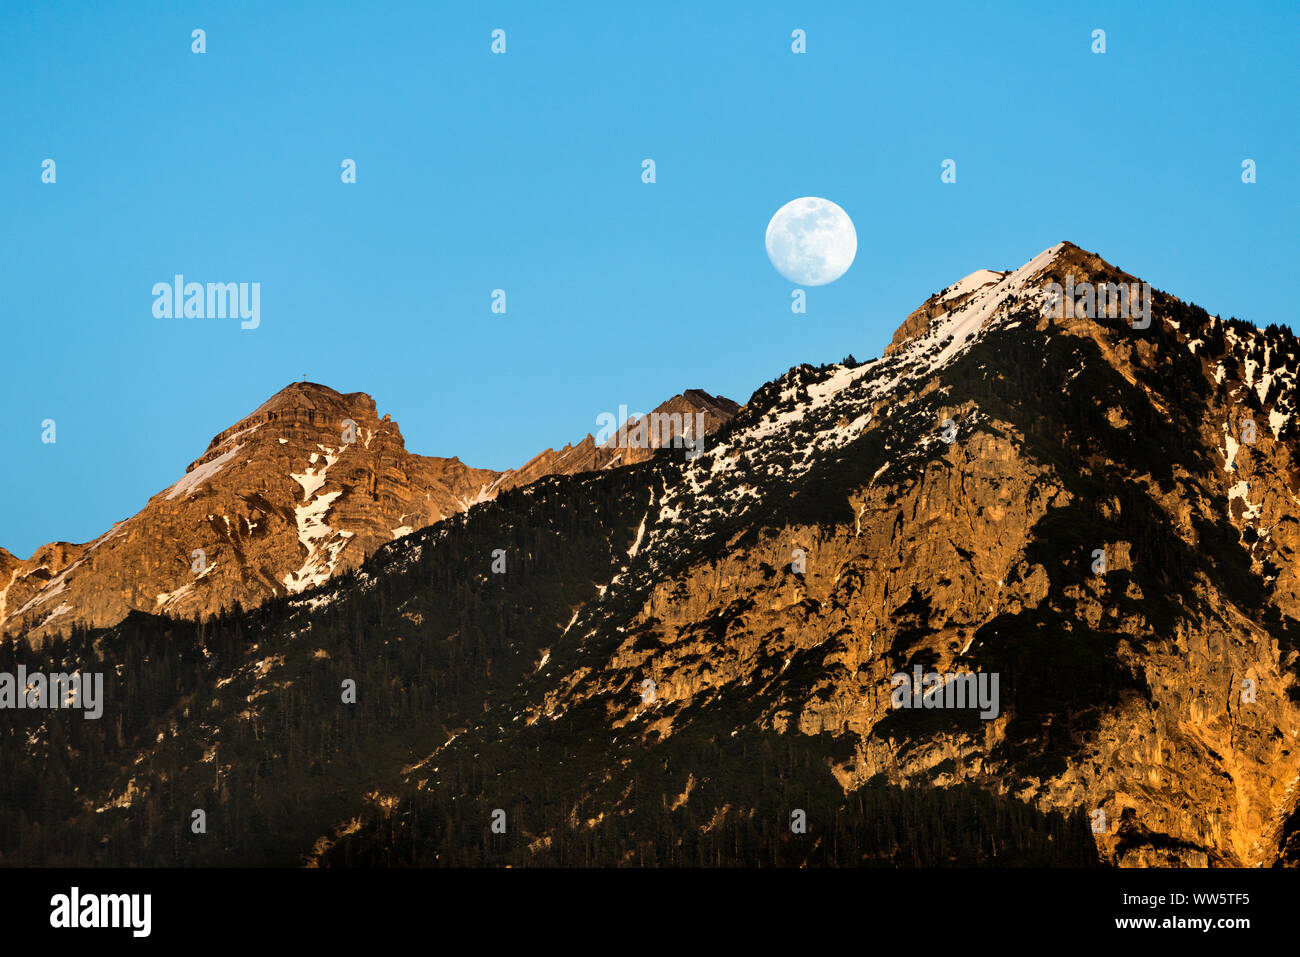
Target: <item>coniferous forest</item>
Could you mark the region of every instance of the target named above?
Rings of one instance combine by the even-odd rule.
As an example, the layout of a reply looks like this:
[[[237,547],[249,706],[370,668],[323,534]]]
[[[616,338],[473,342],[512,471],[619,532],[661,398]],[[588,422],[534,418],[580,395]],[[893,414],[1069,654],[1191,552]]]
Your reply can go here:
[[[105,671],[105,717],[88,721],[79,710],[25,710],[0,739],[0,862],[5,865],[262,866],[435,866],[558,865],[693,866],[1092,864],[1098,860],[1084,816],[1045,815],[1020,802],[972,786],[898,788],[877,780],[847,796],[829,768],[852,744],[832,737],[735,730],[745,714],[713,706],[690,715],[683,732],[662,740],[608,727],[597,706],[581,706],[564,721],[466,731],[485,713],[509,714],[542,648],[628,545],[647,465],[594,478],[556,479],[504,496],[474,522],[452,520],[418,534],[420,548],[391,548],[331,585],[328,602],[280,599],[248,613],[235,609],[199,623],[135,614],[112,630],[78,630],[35,651],[0,645],[0,669]],[[509,575],[489,575],[487,557],[497,547],[513,555]],[[460,732],[466,735],[420,770],[403,774]],[[355,680],[355,704],[342,703],[341,683]],[[505,812],[505,834],[491,829],[497,811]],[[194,810],[204,811],[205,829],[195,834]],[[794,812],[802,812],[802,834],[791,827]]]

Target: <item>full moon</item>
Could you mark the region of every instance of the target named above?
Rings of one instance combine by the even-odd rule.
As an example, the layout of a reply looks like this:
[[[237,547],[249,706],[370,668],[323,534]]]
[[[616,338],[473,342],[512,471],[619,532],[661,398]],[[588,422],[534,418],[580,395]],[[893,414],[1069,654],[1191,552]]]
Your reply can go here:
[[[857,248],[856,232],[850,218],[840,206],[829,200],[817,197],[803,197],[791,201],[780,208],[771,219],[766,231],[766,249],[771,262],[780,274],[790,281],[803,286],[818,286],[830,283],[841,277],[853,263]]]

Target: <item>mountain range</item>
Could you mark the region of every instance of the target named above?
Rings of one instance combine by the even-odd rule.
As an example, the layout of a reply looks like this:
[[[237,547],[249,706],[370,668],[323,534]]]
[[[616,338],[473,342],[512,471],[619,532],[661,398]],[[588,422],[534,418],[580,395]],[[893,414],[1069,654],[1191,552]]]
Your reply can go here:
[[[883,358],[794,368],[759,388],[741,408],[696,392],[671,401],[713,415],[702,455],[662,447],[627,459],[586,441],[505,475],[405,453],[398,432],[365,397],[296,384],[218,437],[183,479],[89,546],[52,546],[45,575],[11,597],[0,666],[106,672],[105,719],[31,709],[0,738],[0,862],[9,864],[498,865],[948,865],[1293,866],[1300,862],[1300,578],[1300,493],[1294,387],[1300,346],[1290,329],[1215,317],[1066,242],[1011,270],[979,270],[931,296],[903,322]],[[898,706],[897,677],[915,674],[996,676],[997,708]],[[96,556],[120,540],[140,549],[113,578]],[[187,578],[191,549],[208,543],[211,586]],[[73,610],[49,620],[79,578],[88,578]],[[357,442],[339,447],[340,416],[356,420]],[[1126,313],[1149,295],[1149,324]]]
[[[292,383],[217,436],[177,482],[154,495],[138,513],[118,523],[89,543],[51,542],[23,562],[0,547],[0,634],[21,635],[34,642],[75,622],[97,627],[115,624],[133,610],[188,617],[210,615],[226,607],[254,607],[270,597],[297,594],[359,564],[381,545],[547,475],[601,469],[644,460],[662,442],[672,444],[702,413],[706,434],[727,421],[739,407],[733,401],[693,389],[671,398],[644,418],[665,418],[671,428],[639,444],[634,416],[598,445],[590,433],[580,443],[543,451],[520,468],[502,472],[469,467],[458,459],[421,456],[407,451],[399,426],[388,415],[378,418],[375,400],[363,393],[340,394],[320,384]]]

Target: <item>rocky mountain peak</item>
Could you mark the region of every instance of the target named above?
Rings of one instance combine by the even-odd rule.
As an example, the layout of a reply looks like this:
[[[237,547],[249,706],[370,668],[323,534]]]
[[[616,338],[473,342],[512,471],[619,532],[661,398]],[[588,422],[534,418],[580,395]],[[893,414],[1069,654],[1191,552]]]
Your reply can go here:
[[[944,317],[962,308],[974,300],[996,292],[1000,284],[1014,276],[1022,283],[1027,277],[1019,274],[1032,263],[1036,271],[1048,269],[1059,258],[1078,248],[1064,241],[1044,250],[1017,271],[1001,271],[984,268],[978,269],[929,297],[905,319],[896,331],[884,354],[890,356],[928,331]]]
[[[302,417],[292,414],[298,410],[305,412],[314,411],[319,416],[359,412],[368,418],[376,417],[377,411],[375,400],[365,392],[341,393],[325,385],[306,381],[296,381],[289,384],[262,403],[248,418],[253,419],[260,415],[275,413],[283,415],[283,420],[296,421]]]
[[[345,420],[350,419],[360,425],[372,427],[378,425],[376,402],[365,392],[342,394],[322,384],[300,381],[291,383],[270,397],[246,417],[214,436],[203,456],[193,464],[200,464],[215,449],[237,434],[245,434],[252,438],[253,429],[268,426],[257,440],[315,434],[329,423],[342,435]],[[393,424],[394,438],[403,445],[400,434]],[[385,416],[383,422],[389,422],[389,417]]]

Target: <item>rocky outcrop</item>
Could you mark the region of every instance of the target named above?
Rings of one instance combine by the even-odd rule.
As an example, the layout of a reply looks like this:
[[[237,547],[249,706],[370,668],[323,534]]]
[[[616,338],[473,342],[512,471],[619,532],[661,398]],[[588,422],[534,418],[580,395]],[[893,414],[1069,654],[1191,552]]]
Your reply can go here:
[[[736,414],[741,407],[732,400],[712,395],[702,390],[690,389],[666,401],[647,414],[629,416],[626,421],[613,423],[613,434],[599,443],[590,433],[575,445],[567,445],[558,451],[548,449],[540,453],[519,469],[507,472],[498,481],[495,490],[523,486],[547,475],[569,474],[643,462],[650,459],[659,448],[682,448],[684,453],[692,451],[698,427],[700,439],[705,442]]]

